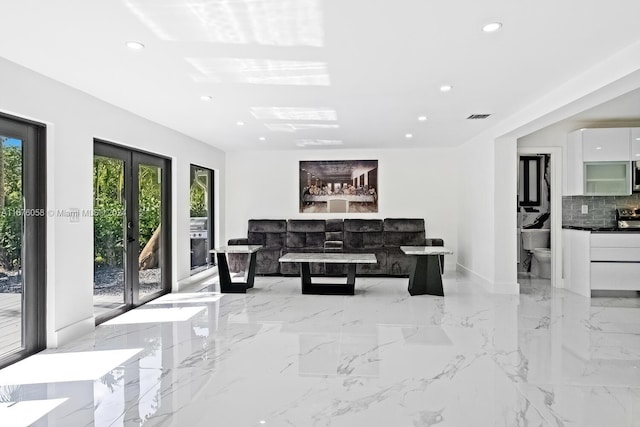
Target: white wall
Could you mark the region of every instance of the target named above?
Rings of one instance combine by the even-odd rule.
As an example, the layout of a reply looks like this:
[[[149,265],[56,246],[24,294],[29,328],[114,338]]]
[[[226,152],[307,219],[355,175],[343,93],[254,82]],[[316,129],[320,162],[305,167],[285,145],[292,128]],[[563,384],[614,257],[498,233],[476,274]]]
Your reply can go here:
[[[495,194],[494,189],[495,183],[494,179],[495,161],[493,141],[487,140],[464,144],[458,148],[458,163],[456,168],[459,178],[457,191],[459,202],[458,211],[465,214],[458,216],[458,269],[461,273],[473,276],[475,280],[479,280],[486,286],[490,286],[494,279],[495,270],[493,249],[495,240],[494,207]]]
[[[173,202],[172,211],[173,241],[173,283],[189,275],[189,164],[194,163],[216,170],[218,219],[224,224],[225,155],[221,151],[123,110],[5,60],[0,58],[0,111],[44,123],[47,127],[47,209],[92,209],[93,139],[98,138],[162,155],[172,159]],[[49,217],[47,224],[47,340],[49,346],[56,346],[93,329],[93,222],[91,217],[82,217],[79,223],[70,223],[68,218]],[[218,233],[219,240],[224,240],[224,234]]]
[[[468,213],[473,208],[473,214],[458,215],[458,256],[459,269],[473,277],[492,291],[512,293],[517,290],[516,253],[516,228],[515,203],[517,195],[517,139],[525,136],[635,89],[640,88],[640,41],[605,59],[597,65],[551,91],[521,110],[501,119],[492,127],[459,146],[460,170],[460,180],[459,197],[461,201],[460,212]],[[546,144],[559,144],[558,137]],[[537,144],[537,141],[525,141],[524,144]]]
[[[368,218],[412,217],[425,219],[427,237],[440,237],[455,254],[445,258],[445,268],[452,271],[455,267],[457,254],[457,238],[456,219],[460,198],[456,191],[458,178],[457,169],[457,149],[344,150],[300,150],[269,152],[241,152],[227,153],[227,179],[226,228],[228,237],[247,237],[247,220],[263,218],[340,218],[345,217]],[[299,160],[345,160],[378,160],[378,178],[379,212],[375,214],[299,214]]]

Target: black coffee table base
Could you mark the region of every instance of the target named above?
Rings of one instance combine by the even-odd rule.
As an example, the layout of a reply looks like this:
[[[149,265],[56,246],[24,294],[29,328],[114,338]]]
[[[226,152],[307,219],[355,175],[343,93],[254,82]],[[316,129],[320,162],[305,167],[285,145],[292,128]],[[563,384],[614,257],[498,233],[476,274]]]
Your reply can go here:
[[[232,282],[227,261],[226,254],[219,251],[216,255],[218,263],[218,269],[220,288],[221,293],[246,293],[246,288],[253,288],[255,276],[256,260],[257,252],[253,252],[249,254],[245,271],[245,282]]]
[[[414,257],[414,267],[410,275],[408,290],[411,295],[422,295],[426,294],[440,296],[444,296],[442,279],[440,267],[440,255],[419,255]]]
[[[306,262],[301,262],[300,265],[302,290],[302,294],[338,295],[355,295],[356,263],[348,264],[347,280],[346,283],[312,283],[310,271],[310,263]]]

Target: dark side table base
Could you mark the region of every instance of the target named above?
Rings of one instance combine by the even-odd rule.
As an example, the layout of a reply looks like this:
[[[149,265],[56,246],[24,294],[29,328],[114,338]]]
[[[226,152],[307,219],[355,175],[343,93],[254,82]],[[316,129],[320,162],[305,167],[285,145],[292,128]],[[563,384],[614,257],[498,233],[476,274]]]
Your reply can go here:
[[[300,263],[300,267],[302,288],[302,294],[338,295],[355,295],[355,290],[356,264],[348,264],[347,283],[311,283],[310,264],[305,262],[306,263]]]
[[[439,255],[415,255],[414,268],[410,275],[408,290],[411,295],[421,295],[426,294],[440,296],[444,296],[443,289],[442,279],[439,262]]]
[[[250,253],[247,261],[247,265],[245,269],[245,282],[232,282],[227,261],[226,254],[219,252],[216,255],[218,263],[218,270],[220,286],[220,291],[223,293],[246,293],[246,288],[253,288],[255,275],[256,259],[257,252]]]

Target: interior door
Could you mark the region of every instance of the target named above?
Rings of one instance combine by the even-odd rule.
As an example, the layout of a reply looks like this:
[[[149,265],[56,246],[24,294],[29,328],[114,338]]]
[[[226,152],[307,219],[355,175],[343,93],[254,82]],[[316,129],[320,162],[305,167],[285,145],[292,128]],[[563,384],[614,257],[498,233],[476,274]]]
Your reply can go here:
[[[94,309],[97,324],[170,291],[170,206],[171,202],[170,187],[170,164],[169,159],[96,140],[94,147]]]

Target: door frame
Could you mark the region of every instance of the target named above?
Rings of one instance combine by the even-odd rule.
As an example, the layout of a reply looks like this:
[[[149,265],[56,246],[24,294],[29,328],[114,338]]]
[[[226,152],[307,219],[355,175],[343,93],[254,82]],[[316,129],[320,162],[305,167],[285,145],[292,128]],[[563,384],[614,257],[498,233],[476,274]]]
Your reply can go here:
[[[551,287],[564,288],[562,269],[563,264],[562,241],[562,192],[563,166],[562,147],[544,146],[537,147],[517,147],[517,162],[521,155],[546,154],[550,156],[551,188],[551,203],[550,207],[551,211],[550,219],[551,235],[550,233],[552,254],[551,261]]]
[[[171,291],[172,270],[171,213],[172,206],[171,191],[171,159],[152,153],[113,143],[102,139],[94,138],[94,156],[100,156],[114,158],[124,162],[125,174],[124,184],[127,230],[127,235],[123,237],[125,241],[125,250],[124,283],[125,293],[123,306],[115,309],[96,317],[96,325],[101,323]],[[162,247],[160,251],[160,265],[162,265],[161,289],[140,299],[139,294],[138,254],[139,250],[139,204],[138,173],[140,164],[159,167],[162,171],[161,188],[161,198],[162,202],[161,215],[161,237]]]

